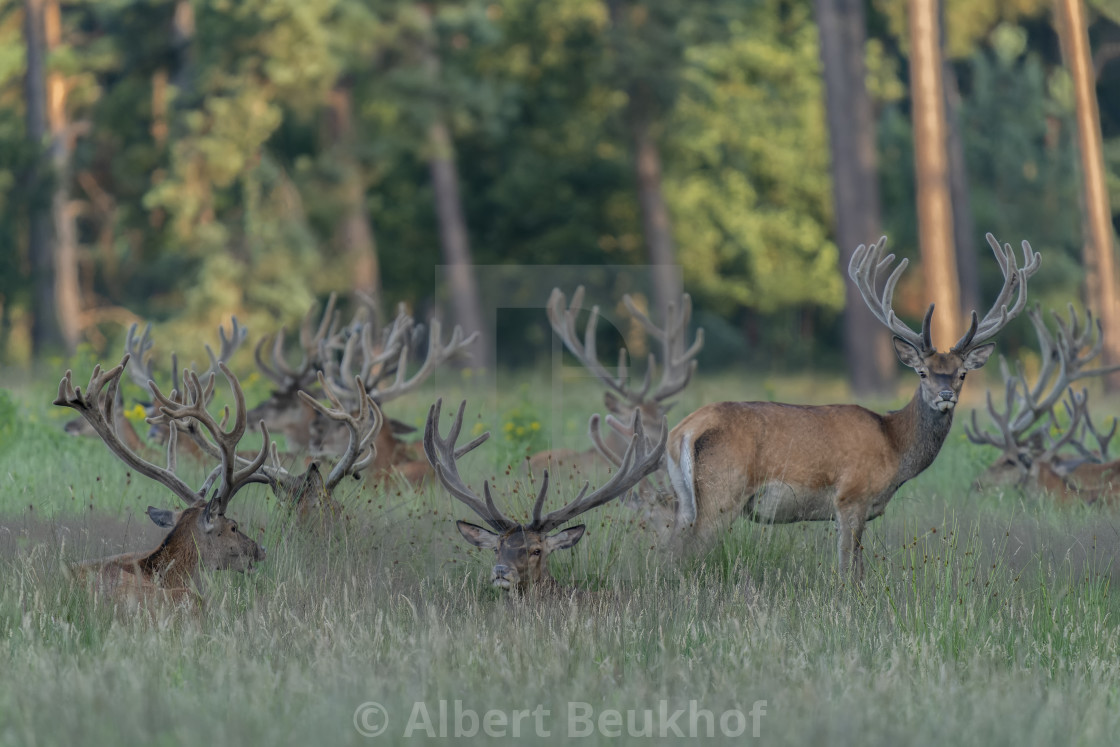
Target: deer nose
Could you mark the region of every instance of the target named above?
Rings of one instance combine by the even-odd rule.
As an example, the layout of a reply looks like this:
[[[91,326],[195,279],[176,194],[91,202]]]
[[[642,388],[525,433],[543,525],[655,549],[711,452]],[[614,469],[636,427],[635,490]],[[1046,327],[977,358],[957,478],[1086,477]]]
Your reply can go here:
[[[955,395],[952,390],[946,389],[939,392],[939,396],[942,400],[947,401],[952,401]]]

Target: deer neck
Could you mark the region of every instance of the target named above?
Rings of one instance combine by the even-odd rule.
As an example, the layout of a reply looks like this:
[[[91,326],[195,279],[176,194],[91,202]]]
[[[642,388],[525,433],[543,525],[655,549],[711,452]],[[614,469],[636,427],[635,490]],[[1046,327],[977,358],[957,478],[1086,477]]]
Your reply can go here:
[[[950,431],[955,408],[943,413],[932,408],[922,400],[920,387],[908,404],[903,408],[883,416],[887,431],[898,455],[898,469],[895,482],[900,485],[923,471],[934,461]]]
[[[196,544],[193,538],[189,536],[176,539],[180,530],[177,526],[165,538],[160,546],[144,557],[138,560],[137,564],[144,575],[151,577],[158,577],[162,586],[170,588],[191,586],[197,582],[196,573],[199,563]]]

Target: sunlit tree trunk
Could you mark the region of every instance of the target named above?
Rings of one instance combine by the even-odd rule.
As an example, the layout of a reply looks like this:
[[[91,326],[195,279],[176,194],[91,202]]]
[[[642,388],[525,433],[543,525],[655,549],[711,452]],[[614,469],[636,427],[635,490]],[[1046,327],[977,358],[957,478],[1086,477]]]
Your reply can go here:
[[[71,169],[74,135],[67,117],[66,107],[68,83],[62,73],[54,71],[47,75],[48,122],[51,138],[50,147],[54,181],[51,204],[54,232],[54,291],[57,317],[63,342],[67,352],[71,354],[75,351],[81,335],[82,309],[77,238],[70,193]],[[56,50],[61,42],[61,16],[58,0],[48,0],[45,9],[45,38],[48,51]]]
[[[1083,183],[1083,203],[1085,211],[1087,234],[1084,238],[1084,259],[1088,305],[1098,314],[1103,326],[1105,363],[1120,364],[1120,310],[1118,306],[1114,256],[1114,240],[1111,210],[1105,175],[1099,114],[1085,12],[1082,0],[1056,0],[1056,20],[1064,56],[1074,84],[1079,148],[1081,159]],[[1120,387],[1120,373],[1113,373],[1106,377],[1107,387],[1113,391]]]
[[[909,19],[911,50],[910,67],[918,223],[926,295],[937,305],[932,326],[933,342],[938,349],[945,350],[965,331],[960,319],[960,296],[953,237],[953,218],[950,193],[945,107],[937,0],[909,0]]]
[[[31,289],[33,318],[31,328],[32,352],[39,355],[49,348],[63,344],[55,303],[54,270],[51,203],[45,197],[44,188],[48,173],[47,158],[36,158],[26,175],[25,192],[29,201],[28,220],[28,249],[32,275]],[[47,110],[45,15],[45,0],[25,0],[24,34],[26,47],[25,95],[27,139],[31,152],[41,155],[48,135]]]
[[[669,212],[663,195],[661,155],[655,137],[655,116],[651,94],[640,80],[625,82],[627,103],[624,115],[631,143],[642,226],[653,277],[653,303],[661,317],[665,320],[669,305],[678,302],[681,290]],[[608,9],[612,24],[618,29],[625,21],[623,17],[624,3],[620,0],[608,0]]]
[[[858,244],[876,241],[881,233],[880,207],[874,113],[865,83],[864,49],[866,32],[862,0],[815,0],[815,12],[819,31],[832,164],[833,197],[842,276],[847,279],[847,265]],[[845,359],[852,386],[857,393],[866,394],[884,390],[893,377],[894,357],[890,349],[889,333],[875,318],[851,282],[846,280],[843,325]]]
[[[362,172],[354,154],[353,98],[351,89],[344,83],[335,87],[329,95],[327,126],[330,148],[335,151],[337,165],[342,171],[344,212],[335,232],[335,239],[346,257],[352,291],[364,294],[372,299],[378,312],[381,308],[381,287],[379,263],[375,235],[366,208],[366,191]]]

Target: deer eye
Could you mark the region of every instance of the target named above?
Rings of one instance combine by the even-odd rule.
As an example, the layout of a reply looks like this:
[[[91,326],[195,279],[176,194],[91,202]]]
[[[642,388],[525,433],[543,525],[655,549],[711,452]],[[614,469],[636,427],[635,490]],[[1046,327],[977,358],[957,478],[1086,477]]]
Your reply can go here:
[[[924,371],[918,371],[920,378],[924,380],[927,379],[927,373]]]
[[[966,375],[967,372],[961,372],[959,376],[959,378],[962,382],[965,379]]]
[[[530,551],[530,555],[533,556],[537,556],[541,555],[541,549],[539,548],[534,548],[534,549]]]

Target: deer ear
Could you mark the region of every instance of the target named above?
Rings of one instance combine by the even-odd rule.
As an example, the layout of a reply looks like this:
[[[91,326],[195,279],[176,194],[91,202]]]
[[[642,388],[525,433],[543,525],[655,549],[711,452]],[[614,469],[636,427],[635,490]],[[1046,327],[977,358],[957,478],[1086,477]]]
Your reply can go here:
[[[460,533],[468,542],[477,547],[488,549],[496,549],[498,545],[499,535],[479,526],[460,520],[455,523]]]
[[[155,507],[149,506],[147,510],[147,514],[152,521],[158,526],[164,528],[169,528],[174,527],[177,521],[179,512],[167,509],[160,509]]]
[[[569,548],[577,544],[584,534],[586,529],[585,525],[578,525],[549,536],[546,541],[548,548],[550,552]]]
[[[387,424],[389,425],[391,433],[394,435],[404,435],[416,432],[417,428],[401,421],[391,418],[386,418]]]
[[[916,369],[924,364],[922,356],[918,350],[913,345],[899,337],[895,336],[892,340],[896,355],[903,364],[913,369]]]
[[[965,357],[962,366],[964,369],[969,371],[981,368],[989,358],[995,347],[995,343],[988,343],[988,344],[980,346],[968,352]]]

